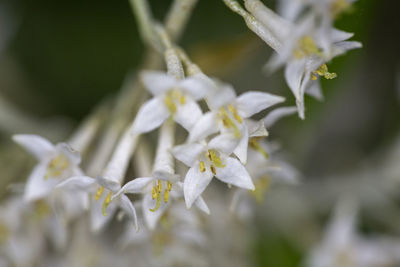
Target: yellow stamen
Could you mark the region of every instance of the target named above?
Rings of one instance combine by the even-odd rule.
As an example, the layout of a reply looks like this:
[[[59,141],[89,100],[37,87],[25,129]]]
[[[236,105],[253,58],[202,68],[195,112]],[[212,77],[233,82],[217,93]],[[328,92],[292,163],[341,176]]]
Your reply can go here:
[[[255,150],[259,152],[267,159],[269,158],[269,155],[267,151],[259,144],[258,140],[259,139],[258,138],[254,138],[254,137],[249,140],[249,146]]]
[[[172,183],[168,181],[167,182],[167,187],[168,191],[171,191],[172,187]]]
[[[154,212],[158,210],[161,204],[161,194],[157,194],[156,207],[152,209],[149,210],[153,212]]]
[[[243,119],[241,117],[237,112],[236,108],[235,108],[232,104],[228,106],[229,109],[233,115],[236,120],[240,123],[242,123]]]
[[[157,191],[156,187],[153,187],[152,190],[152,199],[156,199],[157,195]]]
[[[106,197],[105,201],[103,203],[102,208],[102,212],[103,216],[107,216],[106,210],[109,205],[111,201],[111,198],[112,192],[109,192]]]
[[[185,95],[181,95],[180,100],[180,104],[183,105],[186,103],[186,99]]]
[[[337,77],[337,75],[336,73],[332,73],[328,71],[328,68],[326,64],[322,64],[320,67],[311,73],[311,77],[314,81],[317,77],[317,75],[322,76],[326,79],[333,79]]]
[[[210,168],[214,176],[215,174],[216,176],[216,170],[213,164],[212,166],[211,164]]]
[[[200,161],[200,172],[202,172],[202,173],[206,171],[205,163],[202,161]]]
[[[160,194],[162,190],[162,185],[161,180],[158,180],[158,186],[157,190],[158,194]]]
[[[95,200],[99,200],[104,190],[104,188],[105,187],[101,186],[97,189],[97,191],[95,195]]]
[[[177,108],[173,100],[170,95],[166,95],[164,99],[164,103],[172,115],[173,114],[176,112]]]
[[[53,177],[55,178],[60,176],[68,167],[69,166],[69,162],[68,158],[64,155],[63,154],[59,154],[50,161],[48,165],[46,173],[44,177],[44,179],[49,179],[47,178]]]
[[[169,199],[169,192],[171,192],[167,189],[165,189],[164,192],[164,202],[167,203]]]
[[[239,129],[237,125],[232,120],[227,113],[224,107],[220,108],[220,113],[221,119],[223,123],[224,127],[229,128],[227,129],[232,128],[234,132],[234,134],[236,138],[240,138],[241,136],[240,130]]]
[[[217,167],[220,168],[224,168],[226,165],[223,164],[219,156],[218,157],[216,153],[213,149],[209,149],[211,150],[208,150],[208,157],[213,164]]]

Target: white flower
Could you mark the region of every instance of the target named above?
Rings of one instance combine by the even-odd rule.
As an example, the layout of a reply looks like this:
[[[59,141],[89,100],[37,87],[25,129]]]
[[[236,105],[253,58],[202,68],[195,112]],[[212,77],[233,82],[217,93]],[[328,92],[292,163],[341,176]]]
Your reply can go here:
[[[29,152],[36,157],[39,162],[35,167],[28,179],[25,188],[24,199],[27,201],[33,201],[47,196],[54,188],[58,184],[67,178],[83,174],[79,166],[81,159],[79,153],[75,151],[66,143],[60,143],[56,145],[51,144],[49,141],[39,136],[33,135],[14,135],[13,140],[17,143],[25,148]]]
[[[202,99],[208,92],[211,87],[207,80],[197,76],[192,76],[182,80],[179,80],[163,72],[151,71],[147,71],[142,73],[142,80],[145,86],[151,93],[153,97],[142,105],[133,124],[132,129],[133,133],[143,133],[151,131],[158,127],[168,118],[172,116],[175,121],[189,131],[202,114],[201,110],[196,101]]]
[[[248,173],[243,165],[236,159],[228,156],[230,153],[225,154],[220,151],[226,144],[219,142],[219,136],[210,141],[208,145],[204,144],[194,143],[186,144],[174,147],[173,154],[175,157],[186,165],[190,167],[186,175],[183,186],[185,201],[189,209],[203,192],[211,181],[214,176],[225,183],[250,190],[254,190],[254,185]]]
[[[208,136],[217,132],[222,133],[215,142],[220,142],[222,151],[229,155],[233,151],[243,164],[247,162],[247,153],[248,139],[253,136],[260,135],[268,135],[261,122],[261,130],[255,126],[253,122],[249,120],[251,116],[267,108],[284,101],[283,97],[278,96],[263,92],[249,91],[237,97],[232,87],[228,85],[224,85],[216,92],[212,95],[207,97],[207,102],[211,110],[203,115],[194,126],[189,135],[188,142],[194,142],[203,140]]]

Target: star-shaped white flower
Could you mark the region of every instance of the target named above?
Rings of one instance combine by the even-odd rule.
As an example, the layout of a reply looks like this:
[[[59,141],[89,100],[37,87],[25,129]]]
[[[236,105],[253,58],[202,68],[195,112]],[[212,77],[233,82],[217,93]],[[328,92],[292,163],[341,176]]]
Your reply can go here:
[[[145,87],[149,90],[153,97],[142,105],[132,126],[132,131],[137,134],[152,131],[158,127],[168,118],[172,116],[175,121],[189,131],[202,114],[200,107],[196,102],[209,93],[212,88],[207,80],[198,75],[179,80],[174,77],[163,72],[153,71],[146,71],[142,73],[142,80]]]
[[[54,145],[47,140],[37,135],[14,135],[13,140],[17,143],[25,148],[29,152],[36,157],[39,162],[35,167],[29,177],[25,186],[24,199],[27,201],[33,201],[47,196],[54,188],[57,184],[70,177],[83,174],[79,166],[81,159],[80,154],[72,149],[67,143],[59,143]]]
[[[223,152],[229,155],[229,150],[232,150],[242,163],[246,163],[247,159],[247,150],[249,138],[254,136],[267,135],[263,121],[258,125],[248,119],[255,114],[274,105],[284,101],[283,97],[278,96],[263,92],[249,91],[237,97],[232,87],[228,85],[223,85],[220,89],[212,95],[207,97],[207,102],[211,110],[203,115],[194,126],[189,135],[188,142],[194,142],[204,140],[207,136],[219,132],[222,134],[218,137],[218,142],[224,145],[225,150],[221,148]]]
[[[231,153],[225,154],[220,149],[226,144],[220,143],[217,136],[208,143],[209,144],[192,143],[176,146],[172,152],[176,159],[182,162],[189,167],[190,167],[185,178],[183,188],[185,200],[187,206],[189,209],[203,192],[211,181],[214,176],[225,183],[250,190],[254,190],[254,185],[249,174],[239,160],[228,156]]]

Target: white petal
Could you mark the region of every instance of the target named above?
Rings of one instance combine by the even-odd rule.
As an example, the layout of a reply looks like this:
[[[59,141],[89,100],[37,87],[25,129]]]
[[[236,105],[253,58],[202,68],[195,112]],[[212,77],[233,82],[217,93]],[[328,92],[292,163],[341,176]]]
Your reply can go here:
[[[79,165],[81,161],[81,156],[79,152],[75,150],[69,145],[66,143],[58,143],[55,147],[56,150],[62,153],[67,156],[71,163],[72,163],[75,165]]]
[[[196,200],[203,192],[211,181],[213,176],[211,172],[208,168],[203,172],[200,171],[200,167],[198,162],[191,168],[190,168],[186,175],[184,182],[184,195],[187,208],[190,208]]]
[[[205,151],[205,146],[201,144],[195,143],[188,143],[190,144],[185,144],[177,146],[176,146],[172,149],[172,153],[176,159],[182,162],[189,167],[193,165],[201,152]]]
[[[196,102],[191,99],[188,98],[185,104],[183,105],[178,105],[177,111],[174,115],[174,120],[178,123],[188,131],[190,131],[202,115],[202,112],[199,106]]]
[[[132,127],[132,132],[135,134],[145,133],[153,130],[160,126],[170,115],[170,113],[162,101],[158,98],[153,98],[143,104],[139,110],[136,117]]]
[[[277,121],[286,116],[288,116],[296,113],[297,109],[296,107],[282,107],[275,109],[269,113],[268,114],[264,119],[265,127],[269,128],[273,126]]]
[[[264,137],[268,136],[268,132],[265,127],[264,124],[264,120],[256,121],[250,119],[246,119],[245,122],[247,126],[248,130],[248,133],[249,137]],[[294,108],[295,112],[298,109]]]
[[[213,138],[208,144],[208,148],[211,149],[216,149],[214,150],[220,151],[228,155],[230,155],[234,150],[238,144],[240,140],[241,139],[236,138],[233,134],[229,133],[224,133],[226,134],[221,134]]]
[[[236,94],[232,86],[228,84],[223,84],[222,86],[217,89],[219,90],[217,90],[207,97],[207,103],[210,109],[213,110],[217,110],[221,107],[229,103],[233,102],[236,97]]]
[[[319,79],[318,80],[312,81],[310,81],[306,89],[305,88],[305,93],[311,96],[320,101],[322,101],[324,98],[320,84]]]
[[[249,139],[247,127],[244,127],[240,141],[234,150],[234,153],[244,165],[247,161],[247,157],[248,143]]]
[[[217,122],[217,117],[216,113],[212,112],[207,112],[200,118],[189,133],[188,142],[191,142],[200,141],[206,138],[206,137],[219,131],[218,125]]]
[[[344,41],[354,36],[354,33],[347,32],[340,30],[336,29],[332,28],[334,29],[331,29],[330,37],[332,42],[335,42],[333,43]]]
[[[30,202],[44,197],[51,192],[51,191],[60,181],[55,178],[50,178],[46,179],[44,178],[47,170],[47,162],[42,162],[34,168],[27,181],[25,188],[24,196],[24,200]]]
[[[145,221],[147,225],[150,230],[154,230],[156,226],[158,221],[165,211],[168,205],[162,200],[161,199],[161,204],[159,208],[155,211],[151,211],[150,209],[154,209],[156,206],[156,200],[153,200],[151,194],[147,193],[146,195],[145,193],[142,203],[142,210]]]
[[[125,194],[131,194],[138,193],[142,193],[144,188],[152,181],[155,179],[152,177],[140,177],[142,178],[137,178],[127,183],[120,189],[116,195]]]
[[[12,139],[17,143],[25,148],[25,149],[39,160],[43,158],[45,156],[51,154],[54,150],[54,146],[47,140],[39,136],[35,135],[29,135],[20,134],[16,135],[13,135]]]
[[[109,190],[113,192],[117,192],[119,191],[121,187],[120,183],[117,182],[113,180],[102,177],[97,177],[96,180],[97,183],[103,186]]]
[[[143,83],[147,90],[151,92],[151,94],[155,96],[158,95],[165,93],[173,87],[177,85],[177,82],[175,78],[171,76],[164,72],[156,71],[143,71],[141,74],[141,79]]]
[[[86,190],[96,183],[96,180],[93,178],[86,176],[77,176],[69,178],[62,182],[57,185],[57,188],[65,187],[65,188],[73,190]]]
[[[255,188],[250,176],[244,166],[237,160],[228,156],[225,161],[226,166],[223,168],[216,168],[216,177],[225,183],[234,185],[245,189],[254,190]]]
[[[122,194],[120,199],[120,203],[121,207],[124,211],[130,218],[133,222],[137,232],[138,228],[138,223],[137,218],[136,211],[132,203],[126,195]]]
[[[333,56],[331,57],[335,57],[343,54],[349,50],[360,48],[362,47],[362,44],[360,42],[352,41],[344,41],[342,42],[336,43],[333,48]]]
[[[153,172],[153,178],[159,180],[169,181],[173,183],[180,180],[180,175],[171,173],[164,171],[160,171],[158,170]]]
[[[113,217],[114,213],[115,213],[118,206],[117,206],[115,202],[111,202],[107,208],[106,211],[106,216],[103,215],[102,210],[102,206],[106,196],[106,192],[103,192],[103,193],[102,197],[98,200],[93,200],[92,203],[90,212],[91,224],[91,229],[93,232],[97,232],[101,230]]]
[[[207,214],[210,214],[210,211],[206,203],[202,197],[200,197],[202,196],[198,197],[194,203],[194,205],[202,211]]]
[[[187,78],[179,82],[179,87],[188,92],[193,99],[198,100],[202,99],[206,96],[208,95],[216,89],[215,85],[213,81],[207,77],[203,77],[202,75],[195,75]]]
[[[301,83],[305,74],[304,75],[305,69],[305,60],[292,60],[286,65],[285,72],[285,77],[286,81],[292,92],[296,98],[296,99],[300,99],[301,98],[300,91]]]
[[[237,106],[239,114],[245,118],[247,118],[257,113],[274,105],[282,102],[285,100],[283,97],[263,92],[250,91],[242,94],[237,98]]]

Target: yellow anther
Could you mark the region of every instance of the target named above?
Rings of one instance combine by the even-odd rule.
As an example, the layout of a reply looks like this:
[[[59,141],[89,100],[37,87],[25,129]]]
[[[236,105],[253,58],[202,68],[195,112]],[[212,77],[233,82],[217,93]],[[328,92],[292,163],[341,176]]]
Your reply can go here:
[[[168,191],[171,191],[172,187],[172,183],[168,181],[167,182],[167,187]]]
[[[156,199],[157,203],[156,201],[156,207],[152,209],[148,209],[153,212],[154,212],[158,210],[161,204],[161,194],[157,194],[157,199],[156,197],[157,201]]]
[[[235,108],[231,103],[228,107],[231,112],[236,120],[240,123],[242,123],[243,119],[241,117],[237,112],[236,108]]]
[[[102,212],[103,216],[107,216],[106,210],[109,205],[111,201],[111,198],[112,192],[109,192],[106,197],[106,198],[103,203],[102,208]]]
[[[165,189],[164,192],[164,202],[167,203],[169,199],[169,192],[171,192],[167,189]]]
[[[299,40],[297,48],[293,50],[293,56],[298,59],[301,59],[307,56],[309,56],[313,54],[320,56],[322,55],[320,50],[317,46],[313,38],[309,36],[305,36]]]
[[[181,95],[179,91],[177,90],[173,90],[169,92],[172,97],[174,100],[178,100],[179,99]]]
[[[156,187],[153,187],[152,190],[152,199],[156,199],[157,195],[157,191]]]
[[[270,185],[270,177],[268,176],[264,176],[262,177],[256,181],[255,182],[255,190],[253,191],[251,191],[251,193],[256,200],[257,202],[262,203],[264,198],[264,194],[268,189]]]
[[[161,180],[158,180],[158,184],[157,187],[158,185],[157,190],[157,191],[159,195],[162,191],[162,185]]]
[[[326,79],[333,79],[337,77],[337,75],[336,73],[332,73],[328,71],[328,68],[326,64],[322,64],[320,67],[311,73],[311,78],[314,80],[318,77],[316,75],[322,76]],[[313,79],[313,75],[316,78],[314,79]]]
[[[240,138],[241,137],[241,133],[239,130],[238,126],[232,120],[227,113],[225,109],[226,108],[222,108],[224,107],[220,108],[220,116],[224,126],[225,127],[229,129],[230,128],[232,128],[234,132],[234,134],[236,138]]]
[[[254,138],[254,137],[249,140],[249,146],[255,150],[261,153],[264,157],[268,159],[269,157],[269,155],[267,151],[259,144],[258,139],[260,138]]]
[[[167,95],[164,99],[164,103],[170,112],[170,113],[174,114],[176,112],[177,108],[172,98],[170,97],[172,96]]]
[[[211,172],[214,174],[212,175],[216,175],[216,170],[214,166],[215,165],[212,165],[210,166]]]
[[[185,95],[181,95],[180,100],[180,104],[183,105],[186,103],[186,99]]]
[[[101,186],[97,189],[95,196],[95,200],[99,200],[104,190],[104,188],[105,187]]]
[[[200,161],[200,172],[202,172],[202,173],[206,171],[205,163],[202,161]]]
[[[224,168],[226,165],[223,164],[220,158],[213,149],[212,149],[208,150],[208,151],[207,155],[210,160],[216,167],[220,168]]]
[[[10,233],[10,231],[6,224],[0,222],[0,245],[6,243],[9,237]]]
[[[51,177],[55,177],[55,178],[61,175],[63,171],[67,169],[69,165],[69,161],[67,157],[66,156],[62,154],[59,154],[51,160],[48,165],[46,175],[45,173],[44,179],[47,179]]]

